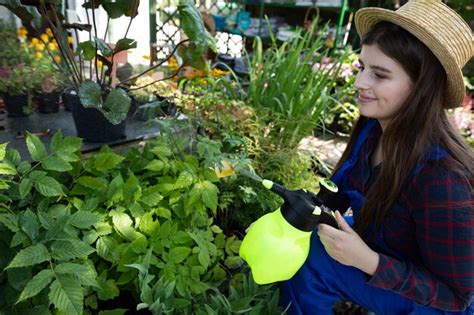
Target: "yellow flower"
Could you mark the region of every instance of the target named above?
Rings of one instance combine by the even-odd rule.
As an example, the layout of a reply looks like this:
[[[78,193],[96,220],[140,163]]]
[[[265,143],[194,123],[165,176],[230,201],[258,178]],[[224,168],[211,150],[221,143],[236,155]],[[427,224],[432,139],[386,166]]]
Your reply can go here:
[[[48,48],[50,51],[54,51],[57,50],[57,45],[55,43],[51,42],[48,44]]]
[[[47,28],[45,32],[49,37],[53,37],[53,34],[51,29],[49,28]]]
[[[54,56],[54,59],[56,63],[60,63],[61,61],[61,57],[59,55],[55,55],[57,56]]]
[[[39,43],[39,39],[37,38],[32,38],[31,41],[32,44],[35,45]]]
[[[35,58],[38,59],[42,58],[43,56],[44,55],[40,52],[36,52],[35,54]]]
[[[151,56],[147,55],[143,55],[142,58],[146,60],[150,60],[151,58]]]
[[[27,29],[25,27],[21,26],[20,26],[17,31],[17,34],[18,38],[23,39],[25,39],[28,33]]]
[[[101,60],[97,60],[97,67],[100,68],[103,66],[103,62]]]
[[[39,51],[43,51],[45,47],[43,43],[39,42],[38,44],[34,45],[36,50]]]
[[[215,68],[210,71],[210,75],[215,77],[218,76],[226,75],[227,74],[231,72],[227,71],[226,71]]]
[[[44,34],[40,34],[42,35],[40,36],[43,42],[48,42],[49,40],[49,36],[47,34],[43,33]]]
[[[74,38],[72,36],[68,36],[67,40],[69,44],[72,44],[74,42]]]

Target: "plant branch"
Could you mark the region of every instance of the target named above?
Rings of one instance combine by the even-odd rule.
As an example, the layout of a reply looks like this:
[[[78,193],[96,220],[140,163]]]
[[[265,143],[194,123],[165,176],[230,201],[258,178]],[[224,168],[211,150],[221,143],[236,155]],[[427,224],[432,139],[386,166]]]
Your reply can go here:
[[[124,38],[126,38],[130,28],[133,20],[135,18],[131,17],[130,16],[130,20],[124,36]]]
[[[106,39],[108,31],[110,21],[110,17],[107,18],[107,22],[106,26],[103,40],[106,41]]]
[[[88,10],[86,7],[86,13],[87,21],[89,25],[91,24],[90,21],[89,12],[88,14]],[[89,76],[93,75],[92,74],[92,62],[89,62]],[[89,33],[89,41],[92,41],[92,34],[90,30]],[[92,13],[94,13],[93,11]]]
[[[143,75],[149,71],[154,69],[160,66],[165,62],[169,60],[174,54],[177,51],[178,47],[188,41],[189,41],[189,38],[178,43],[170,54],[164,59],[156,65],[149,68],[139,74],[136,75],[120,82],[118,85],[119,86],[127,82],[132,81]],[[177,70],[179,70],[183,67],[181,67]],[[172,77],[175,75],[176,75],[175,73]]]
[[[95,70],[97,81],[100,82],[99,80],[98,65],[98,58],[97,47],[97,43],[94,39],[95,46],[94,44],[95,50]],[[92,10],[92,15],[94,30],[95,38],[98,38],[97,26],[95,16],[95,10]],[[95,0],[92,0],[92,7],[95,7]]]
[[[84,62],[84,61],[81,54],[78,54],[79,63],[80,71],[80,77],[81,83],[83,80]],[[78,42],[79,36],[78,31],[75,27],[74,32],[75,32],[75,36]]]

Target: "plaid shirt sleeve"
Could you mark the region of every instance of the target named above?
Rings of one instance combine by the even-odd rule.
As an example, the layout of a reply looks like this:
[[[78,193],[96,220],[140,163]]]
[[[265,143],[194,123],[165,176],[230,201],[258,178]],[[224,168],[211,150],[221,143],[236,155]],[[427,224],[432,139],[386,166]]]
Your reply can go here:
[[[474,204],[473,191],[469,179],[452,171],[444,170],[441,166],[431,165],[424,167],[404,199],[416,228],[415,235],[421,261],[417,263],[398,260],[392,257],[381,254],[378,268],[368,283],[374,286],[394,291],[420,304],[448,311],[457,311],[465,309],[471,302],[474,290]]]

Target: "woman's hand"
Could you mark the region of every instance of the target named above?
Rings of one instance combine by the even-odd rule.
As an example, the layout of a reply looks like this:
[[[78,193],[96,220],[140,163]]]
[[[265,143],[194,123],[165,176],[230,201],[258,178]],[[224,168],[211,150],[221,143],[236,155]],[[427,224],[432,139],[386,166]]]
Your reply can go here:
[[[377,268],[379,260],[379,255],[371,249],[365,243],[353,229],[346,222],[338,211],[336,211],[336,218],[339,224],[341,230],[336,229],[326,224],[320,224],[318,227],[318,234],[323,245],[330,256],[337,261],[342,264],[355,267],[370,275],[374,274]]]

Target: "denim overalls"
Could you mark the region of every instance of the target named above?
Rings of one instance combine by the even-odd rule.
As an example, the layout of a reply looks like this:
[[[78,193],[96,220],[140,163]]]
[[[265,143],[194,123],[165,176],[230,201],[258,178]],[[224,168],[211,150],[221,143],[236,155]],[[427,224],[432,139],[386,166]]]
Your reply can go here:
[[[332,314],[332,307],[335,302],[341,299],[349,300],[376,314],[403,315],[413,314],[420,315],[436,315],[447,314],[470,315],[474,314],[474,302],[464,312],[444,312],[440,310],[420,305],[411,300],[391,291],[369,285],[365,274],[357,268],[340,264],[328,255],[318,237],[317,233],[313,233],[311,237],[311,244],[309,256],[304,264],[294,277],[282,284],[283,296],[281,305],[285,308],[290,304],[287,314],[303,314],[328,315]],[[378,122],[375,120],[369,120],[362,130],[347,161],[342,165],[332,179],[350,200],[351,207],[356,216],[364,201],[364,196],[349,186],[346,180],[346,175],[356,164],[359,151],[364,143],[371,129]],[[396,258],[403,259],[400,254],[395,252],[387,246],[383,238],[382,228],[375,239],[375,244],[381,252]],[[430,159],[441,159],[447,154],[442,148],[435,148],[430,155]],[[352,225],[352,217],[346,217],[347,222]],[[423,166],[418,166],[413,172],[417,172]]]

